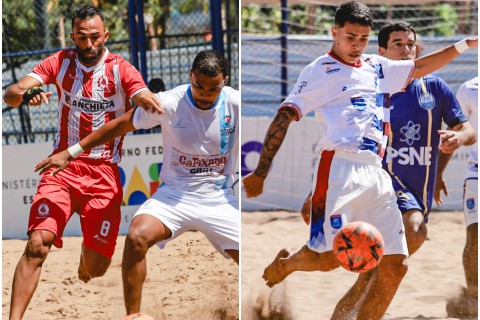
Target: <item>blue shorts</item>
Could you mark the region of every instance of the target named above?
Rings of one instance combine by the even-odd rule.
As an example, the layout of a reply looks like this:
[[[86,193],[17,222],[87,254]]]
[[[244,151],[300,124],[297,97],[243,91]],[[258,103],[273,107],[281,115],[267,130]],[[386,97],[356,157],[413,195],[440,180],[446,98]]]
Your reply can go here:
[[[428,221],[428,217],[430,210],[425,210],[425,206],[422,200],[416,195],[415,191],[412,190],[407,186],[398,181],[398,177],[392,177],[392,182],[397,198],[397,205],[400,210],[402,214],[410,210],[417,210],[423,213],[425,223],[429,222]]]

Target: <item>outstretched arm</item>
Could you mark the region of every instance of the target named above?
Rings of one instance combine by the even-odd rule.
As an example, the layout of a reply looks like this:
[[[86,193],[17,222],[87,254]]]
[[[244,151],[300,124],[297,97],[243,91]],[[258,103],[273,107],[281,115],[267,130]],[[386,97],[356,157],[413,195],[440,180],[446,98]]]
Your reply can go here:
[[[440,135],[440,143],[439,148],[442,152],[447,153],[452,153],[462,145],[469,146],[476,142],[476,137],[475,132],[473,128],[469,122],[464,122],[458,124],[450,130],[437,130]]]
[[[283,108],[278,111],[276,116],[269,127],[263,145],[258,165],[255,171],[247,175],[243,180],[244,189],[246,193],[247,197],[255,197],[259,195],[263,192],[263,187],[264,181],[267,176],[272,161],[279,149],[286,135],[289,126],[292,121],[296,119],[296,115],[295,111],[289,108]]]
[[[415,60],[415,70],[411,77],[415,78],[419,78],[426,75],[431,73],[441,68],[446,65],[458,56],[464,51],[469,48],[478,47],[478,37],[470,37],[472,38],[467,38],[455,44],[442,49],[436,51]]]
[[[51,156],[41,161],[35,166],[34,171],[41,170],[40,174],[52,167],[57,167],[57,170],[52,171],[51,175],[54,175],[65,168],[73,158],[74,158],[84,151],[103,144],[117,137],[125,134],[136,129],[133,124],[134,108],[119,118],[108,122],[99,129],[93,132],[83,139],[77,144],[69,148]]]
[[[27,91],[32,88],[41,86],[43,84],[41,82],[33,77],[29,76],[25,76],[24,78],[8,87],[4,95],[4,102],[8,105],[12,107],[19,107],[26,97],[28,101],[25,101],[31,106],[38,106],[43,102],[48,105],[48,99],[52,94],[52,92],[48,92],[46,93],[38,90],[34,91],[34,94],[28,95]]]

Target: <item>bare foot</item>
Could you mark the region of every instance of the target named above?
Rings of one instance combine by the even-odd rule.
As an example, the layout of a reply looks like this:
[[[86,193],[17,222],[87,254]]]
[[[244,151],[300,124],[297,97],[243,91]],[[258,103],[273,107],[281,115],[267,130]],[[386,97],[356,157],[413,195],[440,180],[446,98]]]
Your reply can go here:
[[[281,249],[272,263],[265,269],[262,277],[266,280],[266,285],[270,288],[284,280],[292,271],[291,271],[286,268],[286,264],[288,260],[286,259],[291,254],[285,249]]]
[[[80,263],[78,269],[78,278],[85,283],[88,283],[91,279],[91,277],[84,266],[83,261],[83,255],[80,260]]]

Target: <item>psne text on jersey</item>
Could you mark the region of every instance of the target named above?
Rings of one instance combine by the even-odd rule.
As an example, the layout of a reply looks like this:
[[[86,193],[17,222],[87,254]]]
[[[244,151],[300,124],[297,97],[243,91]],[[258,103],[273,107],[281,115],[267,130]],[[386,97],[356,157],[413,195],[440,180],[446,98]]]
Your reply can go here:
[[[386,152],[386,162],[389,163],[393,160],[395,160],[401,165],[431,165],[432,147],[420,147],[418,151],[415,147],[403,147],[397,150],[391,147],[387,147]],[[395,158],[399,158],[398,160]]]

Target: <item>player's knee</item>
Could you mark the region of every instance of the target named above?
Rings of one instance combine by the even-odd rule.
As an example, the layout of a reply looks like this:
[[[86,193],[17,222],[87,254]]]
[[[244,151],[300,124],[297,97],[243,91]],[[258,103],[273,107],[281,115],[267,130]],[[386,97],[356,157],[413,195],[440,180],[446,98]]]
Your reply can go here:
[[[381,272],[391,279],[400,280],[407,274],[408,270],[408,262],[406,257],[402,258],[398,257],[390,259],[386,261],[382,261],[381,263],[381,267],[382,271]]]
[[[141,229],[135,228],[130,228],[126,237],[125,250],[134,256],[141,257],[145,256],[148,250],[149,246],[149,242],[147,238]]]
[[[92,278],[99,277],[103,276],[106,272],[110,264],[111,260],[107,260],[109,261],[98,261],[94,263],[91,265],[87,266],[87,271],[88,273]]]
[[[51,244],[39,233],[33,232],[30,236],[26,246],[25,253],[26,257],[30,259],[35,259],[42,263],[46,258],[49,252]]]

